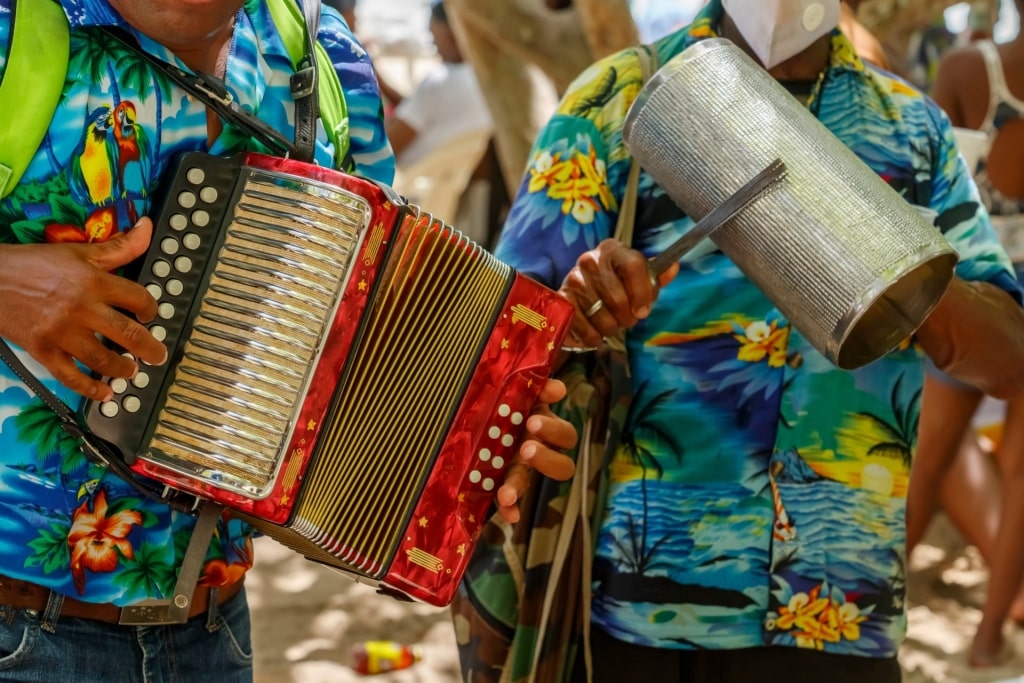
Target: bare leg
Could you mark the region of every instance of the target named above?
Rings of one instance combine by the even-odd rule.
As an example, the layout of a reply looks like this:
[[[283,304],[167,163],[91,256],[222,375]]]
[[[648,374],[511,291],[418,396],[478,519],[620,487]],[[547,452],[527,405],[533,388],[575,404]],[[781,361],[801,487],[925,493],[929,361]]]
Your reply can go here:
[[[907,548],[908,554],[923,537],[941,500],[956,524],[969,524],[967,529],[961,528],[967,537],[993,538],[994,526],[988,535],[974,523],[979,519],[978,509],[991,509],[982,518],[998,519],[998,507],[987,508],[992,502],[992,492],[984,490],[986,482],[982,472],[965,478],[965,473],[977,468],[972,466],[954,478],[946,475],[958,460],[960,447],[969,431],[971,419],[982,398],[980,392],[953,386],[928,375],[924,383],[917,447],[910,478],[907,506]],[[984,488],[973,491],[975,484]]]
[[[990,575],[982,619],[972,645],[970,661],[973,666],[992,666],[1000,663],[998,659],[1003,647],[1003,625],[1016,598],[1015,606],[1019,608],[1022,601],[1021,588],[1024,577],[1024,399],[1019,398],[1008,403],[1002,438],[998,453],[998,462],[1001,475],[1002,511],[998,531],[990,554],[986,559],[989,565]]]
[[[999,528],[1002,511],[1002,487],[997,467],[990,454],[983,450],[975,433],[969,429],[962,439],[958,453],[942,482],[940,490],[940,504],[953,524],[961,533],[967,542],[977,548],[988,564],[993,555],[995,541]]]

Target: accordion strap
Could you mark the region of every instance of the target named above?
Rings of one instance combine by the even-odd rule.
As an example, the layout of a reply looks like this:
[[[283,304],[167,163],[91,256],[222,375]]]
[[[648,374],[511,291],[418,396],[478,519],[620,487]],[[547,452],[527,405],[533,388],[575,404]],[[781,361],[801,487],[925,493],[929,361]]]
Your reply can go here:
[[[304,0],[303,4],[306,20],[305,30],[307,47],[306,52],[290,82],[293,97],[295,101],[295,138],[294,142],[239,105],[223,81],[215,76],[201,72],[188,72],[143,50],[131,34],[121,28],[105,27],[108,33],[155,69],[210,108],[223,120],[246,132],[276,154],[306,162],[312,161],[315,153],[316,128],[319,112],[317,93],[317,66],[312,41],[316,31],[311,29],[309,22],[314,21],[319,25],[320,0]]]
[[[108,468],[143,495],[179,511],[194,514],[200,501],[196,497],[157,483],[139,476],[130,469],[124,459],[102,440],[97,438],[80,425],[73,410],[35,377],[18,357],[6,340],[0,339],[0,357],[12,370],[58,418],[63,431],[78,442],[89,459]]]
[[[321,8],[321,0],[300,0],[304,15],[303,29],[306,46],[305,53],[290,80],[291,91],[295,104],[295,159],[305,162],[313,162],[315,157],[316,125],[319,118],[318,79],[318,67],[315,52],[315,42],[319,27]]]

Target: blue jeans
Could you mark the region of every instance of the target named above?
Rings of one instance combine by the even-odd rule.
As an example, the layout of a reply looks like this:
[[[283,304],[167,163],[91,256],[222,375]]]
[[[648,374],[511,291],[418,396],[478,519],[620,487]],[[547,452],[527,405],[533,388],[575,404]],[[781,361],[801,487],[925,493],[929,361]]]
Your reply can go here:
[[[149,627],[133,627],[68,617],[53,618],[51,612],[59,614],[59,606],[51,597],[51,605],[43,615],[36,611],[0,606],[0,681],[26,683],[191,683],[195,682],[248,683],[253,680],[249,612],[243,588],[238,594],[218,607],[213,599],[206,615],[198,616],[181,625]]]

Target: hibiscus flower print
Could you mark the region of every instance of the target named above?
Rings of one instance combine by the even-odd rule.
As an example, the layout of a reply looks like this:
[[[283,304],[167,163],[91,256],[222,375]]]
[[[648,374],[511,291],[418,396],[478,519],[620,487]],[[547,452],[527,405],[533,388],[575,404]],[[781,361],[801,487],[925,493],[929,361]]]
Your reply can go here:
[[[79,594],[85,594],[85,570],[96,572],[112,572],[118,566],[119,557],[134,558],[133,546],[127,541],[127,537],[134,527],[142,522],[139,512],[132,510],[122,510],[108,516],[108,504],[105,490],[101,488],[92,501],[92,510],[88,499],[75,510],[71,529],[68,536],[71,559],[71,570],[75,586]]]

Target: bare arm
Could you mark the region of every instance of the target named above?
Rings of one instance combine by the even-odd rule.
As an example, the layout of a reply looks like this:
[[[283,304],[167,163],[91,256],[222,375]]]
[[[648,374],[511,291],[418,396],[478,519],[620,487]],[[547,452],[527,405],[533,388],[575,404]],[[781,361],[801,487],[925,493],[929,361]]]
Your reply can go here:
[[[969,282],[955,277],[939,304],[917,332],[918,340],[924,350],[940,369],[955,378],[965,382],[994,397],[1005,399],[1024,393],[1024,310],[1003,290],[985,282]]]

